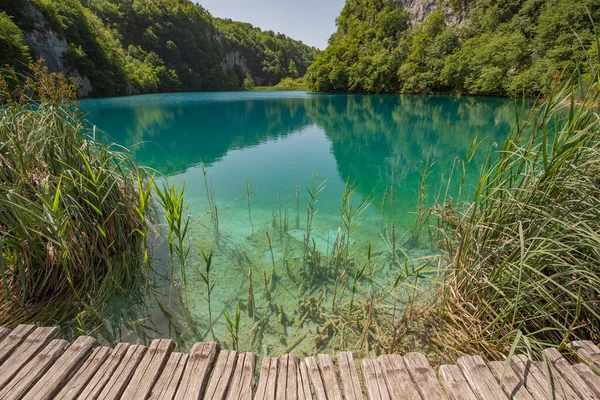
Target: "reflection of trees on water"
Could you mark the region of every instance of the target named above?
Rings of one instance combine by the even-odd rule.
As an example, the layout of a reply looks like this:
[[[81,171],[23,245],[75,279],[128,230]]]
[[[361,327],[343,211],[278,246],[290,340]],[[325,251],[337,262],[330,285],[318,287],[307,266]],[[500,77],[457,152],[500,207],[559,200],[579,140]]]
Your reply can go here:
[[[282,137],[314,123],[323,128],[332,145],[332,149],[342,181],[349,177],[355,181],[360,192],[365,196],[375,190],[375,200],[379,201],[393,180],[397,193],[405,193],[404,197],[414,197],[429,155],[434,163],[432,174],[432,187],[438,187],[442,176],[447,177],[456,158],[463,159],[469,149],[474,134],[486,139],[481,147],[487,150],[492,142],[500,142],[508,132],[514,115],[512,103],[505,100],[485,98],[461,98],[440,96],[396,95],[379,96],[318,94],[295,98],[269,98],[225,101],[196,100],[193,94],[168,103],[158,98],[148,104],[105,107],[100,104],[91,108],[93,122],[99,123],[102,129],[112,134],[111,139],[129,148],[138,162],[167,174],[181,172],[202,162],[209,164],[219,160],[230,150],[254,146],[271,139]],[[480,164],[488,151],[479,151],[473,161],[475,165]]]
[[[431,188],[439,188],[443,176],[447,178],[457,157],[462,160],[468,152],[474,134],[485,139],[482,148],[489,148],[492,142],[500,142],[508,133],[514,113],[512,103],[500,99],[405,95],[397,96],[377,96],[352,95],[348,96],[329,96],[312,102],[309,114],[314,121],[323,128],[333,144],[333,153],[336,159],[341,178],[345,180],[349,177],[355,181],[361,193],[368,194],[375,189],[375,201],[379,201],[393,180],[396,193],[410,192],[407,197],[414,198],[429,156],[434,164],[431,176]],[[487,151],[477,152],[473,161],[475,165],[482,163]],[[410,208],[414,203],[404,205]]]
[[[166,105],[158,105],[104,108],[100,107],[88,109],[92,123],[98,124],[102,130],[111,135],[102,139],[113,141],[129,148],[138,163],[148,166],[168,175],[181,172],[200,163],[213,163],[223,157],[229,150],[254,146],[267,140],[283,137],[310,124],[303,99],[278,99],[274,100],[255,100],[222,102],[189,103]]]

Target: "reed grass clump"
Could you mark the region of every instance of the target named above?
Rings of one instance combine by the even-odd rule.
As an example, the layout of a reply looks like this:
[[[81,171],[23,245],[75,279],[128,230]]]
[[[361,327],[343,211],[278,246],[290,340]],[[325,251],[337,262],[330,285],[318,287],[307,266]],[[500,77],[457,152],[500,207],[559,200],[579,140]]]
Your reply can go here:
[[[90,139],[84,118],[77,108],[74,81],[52,73],[37,64],[32,66],[33,75],[20,85],[12,72],[0,74],[0,245],[2,253],[0,260],[0,325],[13,325],[23,321],[61,322],[82,304],[93,304],[124,289],[144,276],[144,226],[149,220],[149,203],[145,195],[140,196],[139,190],[146,191],[144,175],[125,154]],[[52,307],[58,302],[62,303],[61,307]]]
[[[534,106],[523,120],[517,115],[515,127],[497,154],[491,155],[482,170],[472,201],[453,205],[448,202],[433,209],[442,230],[441,241],[450,272],[442,303],[449,329],[444,335],[445,345],[459,355],[463,352],[482,351],[495,358],[506,353],[517,339],[526,338],[517,345],[534,351],[549,346],[563,348],[572,340],[590,339],[600,342],[600,130],[598,81],[584,89],[575,78],[576,84],[562,84]]]

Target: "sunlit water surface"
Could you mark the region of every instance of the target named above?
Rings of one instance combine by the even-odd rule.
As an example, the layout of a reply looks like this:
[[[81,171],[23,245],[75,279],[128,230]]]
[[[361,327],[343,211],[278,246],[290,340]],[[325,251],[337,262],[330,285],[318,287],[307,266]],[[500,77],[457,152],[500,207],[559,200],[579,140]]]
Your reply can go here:
[[[469,153],[474,134],[483,140],[466,180],[468,188],[489,150],[507,136],[514,113],[513,102],[499,99],[400,95],[339,95],[293,92],[168,94],[81,101],[81,106],[89,121],[99,129],[98,139],[127,147],[137,162],[173,180],[179,188],[185,181],[185,199],[192,222],[189,233],[190,257],[186,267],[187,287],[182,290],[189,316],[182,312],[173,289],[157,280],[162,310],[150,296],[131,296],[113,301],[100,311],[107,324],[99,330],[107,341],[143,341],[156,336],[172,336],[185,348],[197,340],[211,340],[206,285],[199,275],[206,265],[197,248],[214,249],[211,278],[215,285],[211,297],[215,336],[225,347],[233,347],[224,312],[234,314],[237,305],[240,310],[239,349],[273,356],[289,350],[300,355],[335,348],[356,348],[359,338],[350,332],[341,339],[331,339],[340,332],[323,328],[332,316],[334,298],[339,308],[348,310],[355,275],[367,262],[370,247],[371,260],[358,283],[353,307],[366,309],[366,296],[374,292],[380,299],[397,279],[405,257],[416,258],[432,254],[427,232],[411,236],[417,217],[418,193],[428,162],[430,166],[425,200],[428,204],[458,195],[458,184],[462,177],[462,166],[456,163]],[[350,199],[353,212],[364,202],[369,205],[365,211],[352,217],[348,254],[354,261],[336,265],[333,251],[347,229],[341,215],[346,187],[356,189]],[[156,242],[154,268],[168,272],[164,227],[158,227],[161,233]],[[311,187],[324,184],[322,191],[316,196],[314,221],[307,230],[307,206]],[[322,269],[317,271],[305,260],[318,252]],[[253,309],[249,311],[249,271],[252,275]],[[215,202],[218,230],[210,203]]]

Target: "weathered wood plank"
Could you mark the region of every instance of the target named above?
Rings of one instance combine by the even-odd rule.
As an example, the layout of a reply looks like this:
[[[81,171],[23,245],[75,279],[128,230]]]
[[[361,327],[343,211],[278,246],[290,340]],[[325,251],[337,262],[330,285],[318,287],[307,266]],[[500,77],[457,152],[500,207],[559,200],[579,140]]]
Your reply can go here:
[[[529,360],[527,356],[521,355],[516,355],[511,358],[511,367],[516,374],[523,383],[525,387],[534,399],[539,400],[547,400],[549,395],[545,379],[540,380],[537,371],[534,367],[533,363]]]
[[[1,343],[3,339],[10,334],[11,331],[9,329],[2,327],[0,327],[0,341]]]
[[[218,344],[213,342],[207,343],[199,343],[193,346],[181,381],[175,397],[176,400],[185,400],[200,399],[204,394],[210,374],[219,350]]]
[[[565,358],[556,349],[552,348],[544,351],[547,360],[551,362],[556,371],[562,378],[577,394],[581,399],[588,400],[592,400],[597,399],[585,382],[576,372]]]
[[[94,348],[98,346],[96,339],[86,336],[81,336],[68,348],[54,364],[50,370],[39,380],[27,394],[23,399],[30,400],[40,400],[53,399],[55,395],[63,387],[90,355]]]
[[[234,375],[232,379],[229,392],[227,396],[227,400],[243,400],[252,399],[253,388],[255,381],[255,377],[256,355],[252,353],[244,353],[238,355]]]
[[[600,368],[600,348],[590,341],[573,341],[570,345],[582,358],[588,362],[592,363],[596,368]]]
[[[170,356],[164,369],[159,379],[154,387],[150,396],[150,400],[172,400],[175,396],[178,387],[182,378],[184,370],[188,360],[189,355],[181,353],[175,352],[170,354]]]
[[[308,370],[305,362],[300,362],[299,367],[299,379],[298,383],[299,391],[299,396],[300,400],[312,400],[313,398],[310,385],[310,379],[308,374]]]
[[[390,400],[390,396],[387,387],[382,369],[378,361],[377,360],[363,359],[361,366],[368,400]]]
[[[439,384],[437,377],[426,358],[421,353],[408,353],[403,358],[404,362],[419,393],[424,399],[447,399],[447,396]]]
[[[355,362],[351,352],[341,352],[337,354],[338,360],[338,368],[339,368],[344,398],[346,400],[362,400],[363,397]]]
[[[204,399],[211,400],[220,400],[224,399],[227,393],[236,364],[237,354],[235,351],[225,350],[221,350],[218,356],[209,381],[206,391],[204,395]]]
[[[306,368],[307,366],[308,373],[314,389],[316,400],[328,400],[326,394],[325,388],[319,367],[315,357],[307,357],[305,360]]]
[[[465,356],[458,359],[457,364],[464,376],[475,393],[480,397],[487,400],[499,400],[506,399],[507,396],[494,377],[483,359],[478,356]]]
[[[129,347],[125,355],[119,364],[113,375],[109,379],[98,397],[101,400],[115,400],[120,399],[125,389],[134,373],[137,366],[141,361],[147,349],[145,346],[138,345],[134,345]]]
[[[299,371],[299,358],[294,355],[288,355],[287,379],[286,382],[286,399],[299,399],[298,383]]]
[[[110,347],[96,347],[90,356],[82,366],[56,396],[54,400],[75,400],[84,389],[102,365],[108,358],[112,350]]]
[[[124,399],[139,400],[145,400],[149,395],[153,387],[157,381],[167,361],[169,356],[175,345],[172,340],[162,339],[153,340],[140,363],[136,368],[135,371],[122,396]]]
[[[390,396],[394,399],[421,400],[421,397],[412,380],[409,372],[402,357],[398,355],[381,355],[378,359],[384,374]]]
[[[43,375],[64,352],[70,344],[64,340],[54,339],[46,347],[18,372],[16,376],[0,391],[0,399],[5,400],[11,400],[22,399],[25,394],[30,390]]]
[[[507,366],[505,362],[497,361],[487,362],[491,372],[496,379],[501,385],[505,393],[509,398],[519,400],[535,400],[525,387],[522,379],[518,376],[510,365]]]
[[[555,389],[557,399],[576,400],[580,400],[580,396],[574,390],[562,377],[556,370],[549,361],[545,362],[534,362],[534,368],[537,369],[539,376],[545,378],[547,387],[550,382]]]
[[[90,380],[78,397],[81,400],[88,400],[97,399],[101,392],[112,377],[132,345],[124,343],[119,343],[110,354],[108,358],[100,367]]]
[[[573,368],[575,371],[583,380],[593,393],[600,399],[600,375],[591,370],[591,369],[588,365],[581,363],[573,365]]]
[[[257,400],[274,400],[275,398],[277,379],[277,373],[278,359],[271,357],[265,357],[262,362],[258,386],[254,399]]]
[[[20,344],[24,341],[26,337],[36,329],[34,325],[19,325],[0,342],[0,364],[1,366],[4,362]]]
[[[458,366],[452,365],[444,365],[439,368],[438,374],[450,398],[454,400],[479,400],[471,388],[467,380]]]
[[[275,399],[284,399],[286,398],[288,379],[288,373],[289,355],[285,354],[280,356],[278,362],[278,368],[276,386],[276,392]]]
[[[333,400],[342,399],[341,392],[337,378],[334,364],[331,356],[324,354],[319,354],[318,357],[319,362],[319,366],[321,373],[326,394],[328,400]]]
[[[23,341],[5,361],[3,368],[0,368],[0,388],[4,387],[18,372],[26,364],[36,355],[56,336],[58,329],[56,328],[37,328],[30,334]]]

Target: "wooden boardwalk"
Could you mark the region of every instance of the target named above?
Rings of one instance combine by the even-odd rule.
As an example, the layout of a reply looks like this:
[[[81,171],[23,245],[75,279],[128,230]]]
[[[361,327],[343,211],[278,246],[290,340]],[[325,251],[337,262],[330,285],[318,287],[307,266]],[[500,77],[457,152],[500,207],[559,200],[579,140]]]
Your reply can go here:
[[[255,355],[251,353],[238,354],[232,351],[221,350],[216,343],[197,343],[188,354],[173,352],[174,344],[171,340],[154,340],[149,347],[119,343],[114,349],[99,346],[94,338],[81,337],[71,344],[55,337],[58,328],[39,328],[29,325],[21,325],[11,331],[0,327],[0,400],[17,399],[164,399],[168,400],[209,399],[312,399],[327,400],[348,399],[445,399],[478,400],[513,398],[527,400],[566,399],[600,399],[600,348],[591,342],[575,342],[571,344],[585,362],[572,365],[555,350],[546,350],[546,362],[530,362],[526,356],[514,356],[508,366],[502,362],[487,362],[479,356],[462,357],[453,365],[442,366],[436,374],[422,354],[414,353],[403,355],[384,355],[374,360],[363,360],[358,369],[352,354],[348,352],[338,353],[336,363],[328,354],[309,357],[302,361],[294,355],[284,355],[278,358],[265,358],[257,372]]]

